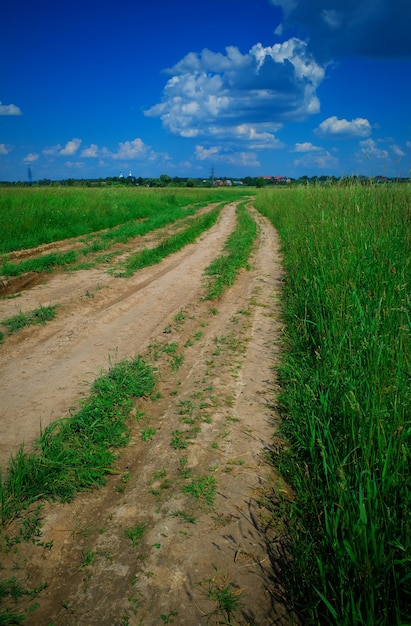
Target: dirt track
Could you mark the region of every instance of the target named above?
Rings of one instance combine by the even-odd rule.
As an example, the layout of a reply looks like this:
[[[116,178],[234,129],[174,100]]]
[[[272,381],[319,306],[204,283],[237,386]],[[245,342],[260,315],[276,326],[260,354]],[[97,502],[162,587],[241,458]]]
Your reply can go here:
[[[224,243],[235,224],[235,203],[225,206],[218,223],[195,243],[153,267],[142,270],[126,280],[107,275],[107,268],[54,275],[48,281],[22,293],[20,299],[0,301],[0,319],[49,304],[59,304],[57,318],[45,326],[23,330],[0,345],[0,461],[3,466],[24,440],[28,447],[44,425],[65,415],[88,390],[88,384],[111,362],[141,354],[156,364],[159,374],[157,399],[140,401],[139,408],[145,417],[135,424],[131,443],[123,452],[116,466],[118,472],[99,492],[79,495],[71,504],[46,504],[42,512],[42,542],[53,542],[51,550],[25,543],[8,567],[18,561],[30,588],[47,581],[48,586],[38,597],[39,606],[28,618],[28,625],[154,625],[166,623],[189,626],[224,623],[212,593],[228,587],[240,602],[229,623],[260,626],[293,623],[283,601],[283,591],[275,573],[275,533],[265,506],[271,490],[285,489],[266,464],[266,452],[271,447],[276,426],[272,403],[274,388],[272,367],[277,359],[280,336],[278,297],[282,274],[276,233],[267,220],[251,209],[260,229],[250,271],[242,272],[235,284],[217,304],[203,301],[203,271],[222,251]],[[181,489],[190,479],[211,476],[217,486],[213,504],[191,498]],[[183,362],[177,371],[172,367],[163,346],[176,343]],[[140,523],[145,528],[141,543],[134,548],[124,531]],[[193,431],[187,448],[179,449],[171,444],[175,430],[183,431]],[[151,441],[143,441],[140,432],[149,426],[156,431]],[[134,247],[145,246],[144,240],[137,240]],[[86,566],[85,555],[94,555]]]

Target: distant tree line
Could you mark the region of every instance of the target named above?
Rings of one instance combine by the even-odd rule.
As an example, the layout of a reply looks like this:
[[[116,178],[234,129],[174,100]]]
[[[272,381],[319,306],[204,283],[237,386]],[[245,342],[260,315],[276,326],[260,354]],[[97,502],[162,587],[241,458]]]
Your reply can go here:
[[[248,176],[241,178],[234,178],[222,177],[216,180],[210,178],[174,177],[163,174],[158,177],[149,177],[123,176],[89,179],[77,179],[71,178],[59,180],[44,179],[12,182],[0,181],[0,187],[52,186],[65,187],[82,187],[125,186],[164,188],[165,187],[211,187],[217,184],[230,186],[235,185],[241,185],[260,188],[273,185],[278,186],[321,184],[325,185],[336,184],[351,184],[355,182],[361,184],[379,184],[396,182],[405,183],[411,183],[410,177],[392,178],[381,176],[372,177],[358,176],[345,176],[340,178],[333,176],[314,176],[310,177],[306,175],[296,178],[258,176],[254,177]]]

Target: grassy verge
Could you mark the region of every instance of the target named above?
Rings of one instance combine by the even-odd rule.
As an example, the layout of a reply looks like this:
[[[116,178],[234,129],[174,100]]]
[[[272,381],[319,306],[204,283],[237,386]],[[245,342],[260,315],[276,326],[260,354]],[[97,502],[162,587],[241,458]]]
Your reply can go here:
[[[56,314],[56,305],[50,306],[41,306],[36,309],[25,313],[21,312],[16,315],[1,321],[1,324],[7,328],[9,335],[18,331],[22,328],[32,325],[40,324],[44,325],[48,321],[54,319]]]
[[[178,251],[187,245],[194,242],[198,236],[215,224],[220,213],[221,207],[212,210],[203,215],[193,219],[192,223],[183,231],[165,239],[157,246],[152,249],[146,249],[130,256],[124,264],[124,269],[115,275],[127,278],[143,267],[154,265],[169,255]]]
[[[286,274],[284,290],[285,354],[280,368],[282,431],[290,447],[276,461],[294,488],[296,497],[290,508],[289,530],[292,560],[288,575],[296,607],[302,611],[305,624],[366,625],[411,624],[411,434],[410,417],[411,327],[410,316],[411,290],[410,189],[393,186],[384,188],[349,186],[261,192],[255,206],[275,224],[281,236]]]
[[[32,452],[25,452],[23,448],[11,460],[5,480],[0,480],[0,519],[3,524],[18,514],[23,508],[40,499],[60,499],[64,501],[70,500],[76,492],[102,485],[116,457],[114,449],[125,445],[128,441],[129,432],[126,422],[133,407],[133,398],[151,394],[155,385],[155,379],[151,369],[140,357],[130,362],[124,361],[118,363],[94,382],[89,397],[83,401],[78,412],[70,417],[54,422],[43,431]]]
[[[206,288],[206,299],[213,300],[220,298],[226,289],[233,284],[238,273],[241,268],[248,267],[248,261],[256,237],[257,229],[256,224],[245,208],[245,203],[240,203],[237,208],[237,224],[235,229],[228,239],[225,246],[226,254],[214,260],[206,270],[205,274],[211,277]]]
[[[129,240],[138,236],[143,236],[150,232],[168,225],[194,214],[198,207],[192,207],[185,209],[178,207],[158,213],[140,221],[131,221],[104,232],[86,236],[83,247],[65,252],[53,252],[18,262],[11,262],[6,259],[0,266],[0,274],[4,276],[18,276],[28,272],[49,272],[56,268],[73,268],[75,263],[82,267],[81,260],[94,253],[107,250],[117,243],[125,243]]]

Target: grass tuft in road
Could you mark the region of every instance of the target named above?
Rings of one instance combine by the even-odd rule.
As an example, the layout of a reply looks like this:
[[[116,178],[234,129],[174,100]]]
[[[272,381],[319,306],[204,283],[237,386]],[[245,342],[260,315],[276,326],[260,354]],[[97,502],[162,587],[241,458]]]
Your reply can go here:
[[[32,452],[25,452],[23,447],[11,460],[5,479],[0,481],[0,519],[3,524],[18,514],[20,510],[40,499],[59,499],[63,501],[69,501],[77,491],[87,490],[104,484],[107,475],[116,458],[114,449],[125,445],[129,438],[129,432],[126,422],[133,408],[133,398],[150,395],[155,386],[155,378],[152,369],[138,356],[132,361],[121,361],[95,381],[91,388],[91,393],[82,403],[78,412],[71,416],[54,422],[43,431]]]
[[[257,232],[257,227],[255,222],[246,210],[244,202],[237,206],[237,223],[235,229],[227,240],[225,247],[226,253],[214,260],[206,270],[205,274],[210,277],[206,289],[205,300],[215,300],[221,297],[225,290],[233,284],[237,275],[241,268],[248,268],[248,260],[251,253]]]

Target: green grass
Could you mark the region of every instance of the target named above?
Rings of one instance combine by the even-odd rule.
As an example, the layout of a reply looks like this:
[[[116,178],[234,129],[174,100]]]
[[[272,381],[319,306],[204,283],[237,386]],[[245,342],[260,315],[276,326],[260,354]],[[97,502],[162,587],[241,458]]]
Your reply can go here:
[[[162,223],[162,217],[170,211],[222,201],[228,201],[240,198],[247,192],[237,189],[181,189],[172,191],[165,189],[127,188],[106,188],[98,189],[80,188],[32,187],[26,188],[0,189],[0,213],[2,217],[2,227],[0,233],[0,254],[32,247],[68,238],[83,236],[105,229],[113,229],[122,225],[116,236],[136,236],[133,222],[137,220],[158,219],[157,229]],[[131,228],[131,233],[126,234],[127,228]]]
[[[248,268],[248,260],[251,253],[257,232],[257,227],[255,222],[246,210],[244,203],[240,203],[237,208],[237,221],[236,228],[229,237],[225,245],[225,254],[214,260],[206,270],[205,274],[210,277],[206,289],[206,295],[204,299],[215,300],[221,297],[225,290],[233,284],[240,269],[244,268]]]
[[[216,493],[216,481],[214,477],[210,476],[200,476],[192,479],[188,484],[184,484],[181,488],[183,492],[197,500],[203,501],[210,505],[214,504],[214,500]]]
[[[132,275],[139,269],[156,264],[169,255],[178,251],[188,244],[192,243],[206,230],[215,224],[220,213],[220,208],[216,208],[201,216],[195,218],[184,230],[161,241],[159,245],[151,249],[147,249],[130,256],[124,264],[124,268],[116,275],[124,277],[128,277]]]
[[[301,611],[305,624],[368,625],[411,624],[411,425],[411,331],[410,315],[411,293],[411,233],[410,187],[393,185],[384,187],[341,186],[304,188],[261,192],[255,205],[279,230],[286,273],[283,292],[284,342],[285,353],[278,371],[282,390],[279,403],[282,419],[281,431],[287,442],[287,450],[275,460],[295,491],[295,500],[290,506],[288,527],[292,560],[286,570],[295,608]]]
[[[0,519],[3,524],[18,514],[21,509],[40,499],[59,499],[63,501],[69,501],[77,491],[92,489],[103,484],[116,458],[115,449],[125,445],[129,439],[129,430],[126,422],[133,408],[133,398],[150,395],[155,385],[155,379],[151,368],[139,357],[130,362],[122,361],[115,365],[93,383],[88,397],[82,402],[78,411],[71,416],[52,423],[43,431],[32,452],[25,452],[23,447],[11,460],[4,480],[0,479]]]
[[[134,547],[138,546],[143,536],[146,526],[145,524],[139,524],[134,527],[125,530],[125,537],[131,540]]]
[[[56,312],[56,305],[51,306],[41,307],[25,313],[21,312],[16,315],[1,321],[1,324],[7,328],[9,335],[16,332],[25,327],[32,325],[40,324],[45,325],[47,321],[50,321],[55,318]]]

